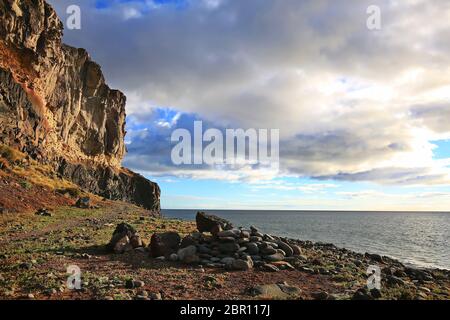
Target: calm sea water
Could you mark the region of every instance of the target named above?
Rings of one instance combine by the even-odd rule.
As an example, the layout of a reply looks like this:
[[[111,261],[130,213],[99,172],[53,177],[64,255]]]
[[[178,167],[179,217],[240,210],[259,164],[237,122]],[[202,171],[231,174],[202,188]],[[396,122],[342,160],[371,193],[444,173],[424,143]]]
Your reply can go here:
[[[422,267],[433,267],[450,269],[450,213],[440,212],[431,213],[407,212],[342,212],[320,211],[262,211],[216,210],[210,212],[233,222],[235,226],[248,227],[252,224],[266,233],[293,238],[318,242],[332,243],[338,246],[362,253],[366,252],[382,254],[399,260],[406,264]],[[195,220],[196,210],[162,210],[164,216],[168,218],[176,218],[186,220]]]

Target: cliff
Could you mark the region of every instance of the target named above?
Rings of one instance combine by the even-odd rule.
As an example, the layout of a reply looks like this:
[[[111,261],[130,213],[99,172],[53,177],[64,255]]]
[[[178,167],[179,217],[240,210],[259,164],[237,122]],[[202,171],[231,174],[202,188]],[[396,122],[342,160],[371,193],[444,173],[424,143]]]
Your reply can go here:
[[[62,43],[63,26],[52,7],[43,0],[0,0],[0,143],[13,147],[27,154],[33,159],[53,166],[55,171],[62,177],[71,180],[87,191],[115,200],[123,200],[135,203],[153,211],[159,211],[160,187],[141,176],[121,167],[121,162],[125,154],[125,110],[126,98],[122,92],[110,89],[106,83],[99,65],[93,61],[85,50],[71,47]]]

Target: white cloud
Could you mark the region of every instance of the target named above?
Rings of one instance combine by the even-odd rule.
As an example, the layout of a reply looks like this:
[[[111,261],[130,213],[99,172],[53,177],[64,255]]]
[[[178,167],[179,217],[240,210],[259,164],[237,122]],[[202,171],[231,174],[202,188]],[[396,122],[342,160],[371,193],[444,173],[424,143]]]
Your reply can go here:
[[[86,47],[103,66],[109,81],[126,92],[129,97],[128,113],[153,121],[153,106],[168,106],[187,113],[194,113],[216,125],[240,128],[279,128],[282,140],[280,147],[282,170],[281,174],[351,181],[373,181],[386,184],[415,185],[449,184],[449,162],[433,160],[433,140],[450,138],[450,43],[450,2],[441,0],[393,1],[386,0],[324,1],[301,1],[215,0],[191,1],[181,10],[173,6],[155,6],[149,1],[145,7],[129,6],[128,18],[145,16],[139,19],[117,19],[127,5],[117,3],[107,10],[86,9],[94,2],[85,0],[83,10],[83,31],[66,32],[66,42]],[[151,154],[144,162],[132,153],[127,160],[142,171],[231,180],[240,179],[262,179],[250,169],[226,172],[218,170],[182,170],[157,162],[158,158]],[[373,33],[366,28],[366,7],[373,4],[380,5],[382,12],[382,30]],[[169,121],[159,121],[160,126],[167,129],[174,125]],[[67,1],[51,1],[61,9]]]

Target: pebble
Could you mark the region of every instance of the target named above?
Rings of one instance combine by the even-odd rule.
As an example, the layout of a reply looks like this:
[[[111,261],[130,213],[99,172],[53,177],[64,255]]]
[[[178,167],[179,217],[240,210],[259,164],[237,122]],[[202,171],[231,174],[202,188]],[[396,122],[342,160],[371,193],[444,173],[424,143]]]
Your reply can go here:
[[[293,250],[287,243],[280,241],[278,242],[277,243],[279,248],[284,251],[287,257],[292,256],[294,254]]]
[[[250,242],[245,245],[247,249],[247,252],[251,255],[257,255],[259,253],[259,249],[256,243]]]
[[[317,292],[312,294],[312,297],[316,300],[326,300],[330,297],[329,296],[328,292],[324,291],[320,291],[322,292]]]
[[[144,282],[139,280],[135,280],[134,282],[133,280],[133,287],[136,288],[144,287],[145,285],[145,283]]]
[[[375,288],[371,290],[370,293],[373,298],[378,299],[382,297],[382,294],[380,290],[376,288]]]
[[[162,296],[161,293],[151,293],[150,295],[150,299],[153,300],[162,300]]]
[[[282,261],[284,258],[284,256],[283,255],[279,253],[276,253],[271,255],[265,256],[263,258],[264,260],[272,262]]]
[[[49,289],[44,292],[44,293],[49,296],[53,295],[57,293],[57,290],[55,289]]]
[[[139,290],[137,294],[140,296],[147,297],[148,297],[148,292],[145,290],[140,290],[140,292]]]
[[[261,266],[261,268],[263,271],[270,272],[276,272],[280,271],[279,268],[271,264],[265,264]]]
[[[222,261],[219,261],[225,265],[232,265],[234,263],[235,259],[235,258],[230,257],[226,257],[220,260]]]
[[[244,271],[250,270],[253,266],[253,262],[250,257],[247,260],[239,259],[234,260],[232,264],[232,268],[235,270]]]

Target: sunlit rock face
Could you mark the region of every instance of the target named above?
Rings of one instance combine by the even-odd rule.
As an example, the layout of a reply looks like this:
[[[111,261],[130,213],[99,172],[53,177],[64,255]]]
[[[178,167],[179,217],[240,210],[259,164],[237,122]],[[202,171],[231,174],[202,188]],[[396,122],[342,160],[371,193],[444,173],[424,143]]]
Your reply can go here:
[[[147,181],[142,177],[120,167],[125,153],[125,110],[126,98],[122,92],[110,89],[106,83],[100,66],[91,60],[88,53],[83,49],[73,48],[62,43],[63,26],[52,7],[43,0],[0,0],[0,95],[0,143],[13,146],[27,153],[36,160],[52,164],[64,177],[69,178],[87,190],[115,199],[131,201],[155,211],[159,211],[159,189],[157,185]],[[71,164],[87,170],[68,170]],[[83,179],[77,176],[77,172],[83,172]],[[98,178],[98,183],[92,183]]]

